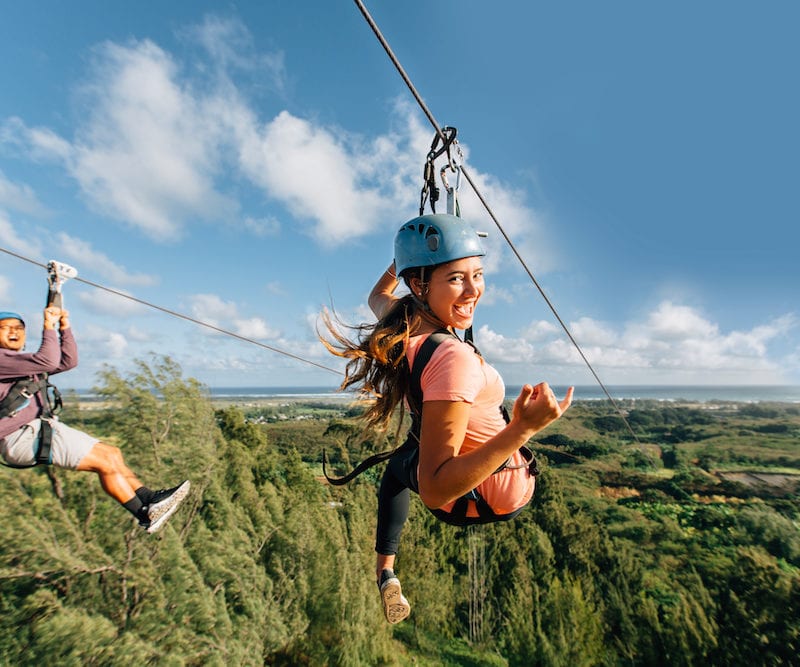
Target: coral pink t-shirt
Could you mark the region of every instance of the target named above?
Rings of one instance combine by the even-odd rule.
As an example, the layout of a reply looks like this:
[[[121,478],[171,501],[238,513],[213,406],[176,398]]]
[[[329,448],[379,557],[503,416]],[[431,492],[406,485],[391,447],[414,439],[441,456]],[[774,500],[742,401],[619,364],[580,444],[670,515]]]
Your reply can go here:
[[[481,446],[504,428],[506,424],[500,409],[505,397],[505,386],[498,372],[491,366],[468,344],[449,337],[437,347],[423,371],[420,382],[423,394],[423,401],[448,401],[469,403],[471,407],[464,441],[459,453],[466,453]],[[518,450],[511,457],[508,468],[490,476],[476,488],[496,514],[501,515],[511,513],[528,503],[534,491],[535,479],[529,472],[524,458]],[[410,338],[407,356],[411,366],[427,334]],[[479,516],[472,501],[466,514],[470,517]],[[446,511],[451,511],[454,501],[441,508]]]

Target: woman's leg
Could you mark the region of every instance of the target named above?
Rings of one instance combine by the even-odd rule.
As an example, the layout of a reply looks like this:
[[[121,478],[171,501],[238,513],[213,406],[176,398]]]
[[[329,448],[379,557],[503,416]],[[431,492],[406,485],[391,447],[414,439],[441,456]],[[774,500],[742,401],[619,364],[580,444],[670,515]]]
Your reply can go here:
[[[410,605],[403,595],[399,579],[394,575],[394,564],[402,530],[409,513],[410,499],[410,490],[417,490],[416,472],[418,453],[416,449],[410,452],[403,452],[391,458],[383,477],[379,492],[378,515],[376,543],[376,579],[380,591],[385,617],[389,623],[397,623],[407,618],[410,612]]]
[[[409,513],[410,501],[410,490],[417,490],[416,471],[419,451],[415,449],[408,452],[401,452],[390,459],[381,482],[378,498],[378,510],[376,544],[376,574],[379,581],[381,573],[384,569],[392,569],[399,546],[402,530]]]

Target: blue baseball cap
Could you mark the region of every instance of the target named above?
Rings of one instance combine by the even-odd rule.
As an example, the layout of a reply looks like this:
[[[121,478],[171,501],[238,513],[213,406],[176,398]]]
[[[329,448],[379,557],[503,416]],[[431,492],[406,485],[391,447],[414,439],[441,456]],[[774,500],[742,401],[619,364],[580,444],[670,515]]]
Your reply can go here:
[[[24,327],[25,326],[25,322],[21,315],[17,313],[9,311],[0,311],[0,320],[9,319],[16,319],[20,321]]]

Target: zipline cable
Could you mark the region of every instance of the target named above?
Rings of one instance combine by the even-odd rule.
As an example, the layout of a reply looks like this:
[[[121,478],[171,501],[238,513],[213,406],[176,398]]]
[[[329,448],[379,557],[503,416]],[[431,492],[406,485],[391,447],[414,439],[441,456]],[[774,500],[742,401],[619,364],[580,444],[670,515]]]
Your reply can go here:
[[[624,414],[598,375],[557,310],[505,231],[489,205],[470,176],[465,167],[460,165],[461,173],[467,181],[529,277],[593,376],[596,381],[619,415],[623,420],[629,432],[638,444],[639,440]],[[397,70],[435,131],[444,143],[447,139],[441,127],[416,89],[413,83],[396,56],[367,9],[361,0],[353,0]]]
[[[326,366],[283,350],[279,349],[256,340],[216,326],[212,324],[191,317],[178,312],[146,301],[125,293],[82,278],[78,276],[71,279],[90,286],[154,309],[170,315],[193,323],[220,333],[260,347],[293,359],[339,375],[344,375],[341,371]],[[46,265],[1,247],[0,251],[17,258],[43,268],[47,268]]]

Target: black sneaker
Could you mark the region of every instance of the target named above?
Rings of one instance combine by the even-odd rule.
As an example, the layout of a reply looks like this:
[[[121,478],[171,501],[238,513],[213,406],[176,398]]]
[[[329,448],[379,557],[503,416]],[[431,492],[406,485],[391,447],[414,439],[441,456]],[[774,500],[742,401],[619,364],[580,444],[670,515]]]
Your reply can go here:
[[[148,505],[143,505],[141,509],[135,515],[138,521],[140,526],[145,529],[148,529],[151,523],[148,514]]]
[[[381,574],[381,579],[379,585],[386,620],[391,624],[395,624],[400,622],[408,617],[410,613],[410,605],[402,593],[400,582],[392,570],[383,570]]]
[[[176,487],[154,491],[150,501],[146,508],[146,512],[147,518],[146,522],[139,520],[148,533],[152,534],[158,531],[175,511],[188,494],[190,487],[190,482],[186,480]]]

